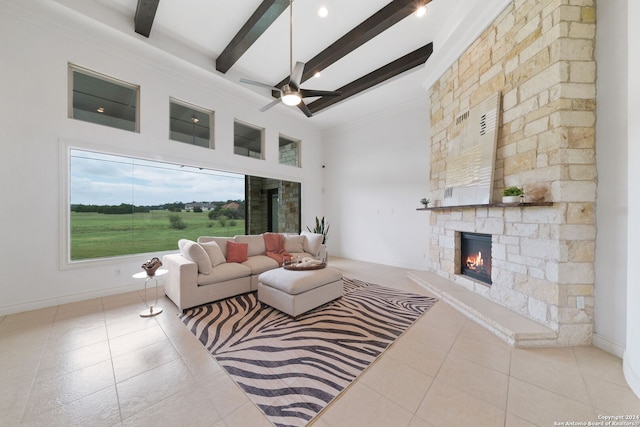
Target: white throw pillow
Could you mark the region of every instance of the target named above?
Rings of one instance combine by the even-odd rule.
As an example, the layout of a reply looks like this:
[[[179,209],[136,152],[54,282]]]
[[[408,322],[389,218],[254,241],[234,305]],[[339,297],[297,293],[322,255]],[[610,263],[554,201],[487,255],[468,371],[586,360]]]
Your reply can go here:
[[[216,266],[227,262],[218,243],[214,241],[210,241],[205,243],[199,243],[204,249],[208,255],[211,262],[212,267],[216,267]]]
[[[284,246],[285,250],[289,253],[300,253],[304,252],[304,243],[305,237],[301,235],[285,234],[284,237]]]
[[[307,231],[302,231],[301,235],[305,237],[303,244],[304,251],[316,257],[319,254],[322,243],[324,236],[321,234],[311,233]]]
[[[262,235],[238,235],[233,238],[236,243],[244,243],[248,244],[247,256],[263,255],[266,250],[266,246]]]
[[[180,239],[178,242],[181,254],[190,261],[195,262],[198,266],[198,271],[203,274],[210,274],[212,266],[209,256],[203,247],[199,244],[193,241],[186,239]]]
[[[216,242],[220,248],[224,257],[226,258],[227,254],[227,242],[231,240],[232,241],[233,241],[233,237],[216,237],[202,236],[198,238],[198,243],[200,244],[212,241]]]

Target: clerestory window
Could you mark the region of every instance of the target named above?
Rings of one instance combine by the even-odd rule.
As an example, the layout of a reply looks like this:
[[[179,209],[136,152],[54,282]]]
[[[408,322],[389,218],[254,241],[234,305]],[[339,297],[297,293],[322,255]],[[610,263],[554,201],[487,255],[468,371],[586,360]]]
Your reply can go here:
[[[212,127],[214,114],[213,112],[172,98],[170,101],[170,139],[172,140],[207,148],[214,148]]]
[[[139,86],[128,83],[88,70],[69,64],[69,118],[75,119],[134,132],[139,132]]]

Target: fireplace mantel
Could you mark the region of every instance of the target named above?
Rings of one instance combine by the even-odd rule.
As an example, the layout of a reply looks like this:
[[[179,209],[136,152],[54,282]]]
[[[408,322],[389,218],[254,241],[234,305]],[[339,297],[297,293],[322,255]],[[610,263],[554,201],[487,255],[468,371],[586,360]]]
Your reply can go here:
[[[420,208],[415,209],[418,211],[428,211],[435,210],[433,211],[454,210],[484,208],[516,207],[517,208],[532,207],[536,207],[553,206],[553,202],[526,202],[522,203],[496,203],[486,204],[472,205],[450,206],[443,206]]]

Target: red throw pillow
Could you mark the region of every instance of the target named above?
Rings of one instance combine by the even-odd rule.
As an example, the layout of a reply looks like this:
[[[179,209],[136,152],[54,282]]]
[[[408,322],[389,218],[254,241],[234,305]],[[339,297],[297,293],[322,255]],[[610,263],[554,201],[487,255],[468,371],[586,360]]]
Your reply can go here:
[[[227,262],[232,262],[241,263],[247,260],[248,247],[248,243],[238,243],[231,241],[227,241],[227,256],[226,258]]]

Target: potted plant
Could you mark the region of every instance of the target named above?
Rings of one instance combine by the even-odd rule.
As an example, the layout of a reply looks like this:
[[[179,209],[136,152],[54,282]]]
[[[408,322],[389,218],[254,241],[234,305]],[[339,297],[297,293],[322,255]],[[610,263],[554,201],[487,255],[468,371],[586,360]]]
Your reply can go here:
[[[504,188],[503,192],[502,203],[522,203],[524,196],[524,192],[522,187],[511,186]]]
[[[327,220],[326,224],[325,222],[325,218],[323,216],[321,220],[316,217],[315,220],[315,227],[311,230],[307,225],[307,230],[312,233],[321,234],[323,235],[323,239],[322,244],[326,244],[327,239],[330,226],[330,225]]]
[[[428,207],[429,203],[430,203],[430,199],[422,198],[420,201],[420,202],[425,208]]]

